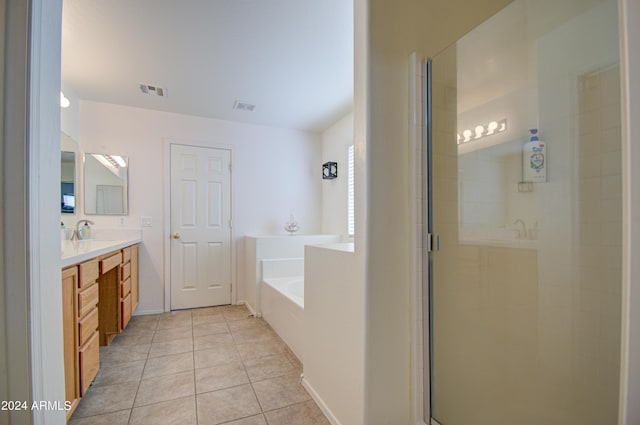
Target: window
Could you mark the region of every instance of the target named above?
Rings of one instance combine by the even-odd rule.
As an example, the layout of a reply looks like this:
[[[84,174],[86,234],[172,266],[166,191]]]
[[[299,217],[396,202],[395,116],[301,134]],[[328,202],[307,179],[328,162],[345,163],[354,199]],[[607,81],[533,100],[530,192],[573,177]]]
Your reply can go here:
[[[348,236],[353,237],[355,233],[354,198],[354,146],[352,145],[348,147],[348,193],[347,212],[348,216],[347,218]]]

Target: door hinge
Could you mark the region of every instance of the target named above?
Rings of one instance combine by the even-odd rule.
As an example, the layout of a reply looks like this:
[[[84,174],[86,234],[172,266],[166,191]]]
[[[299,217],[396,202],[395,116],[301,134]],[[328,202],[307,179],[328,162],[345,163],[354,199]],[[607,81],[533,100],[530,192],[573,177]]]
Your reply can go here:
[[[230,162],[228,165],[229,173],[232,173],[232,165]]]
[[[427,232],[426,238],[426,242],[425,247],[427,251],[428,252],[432,252],[439,251],[440,243],[438,234],[428,233]]]
[[[233,224],[232,219],[229,219],[228,225],[229,223],[229,228],[233,228]]]

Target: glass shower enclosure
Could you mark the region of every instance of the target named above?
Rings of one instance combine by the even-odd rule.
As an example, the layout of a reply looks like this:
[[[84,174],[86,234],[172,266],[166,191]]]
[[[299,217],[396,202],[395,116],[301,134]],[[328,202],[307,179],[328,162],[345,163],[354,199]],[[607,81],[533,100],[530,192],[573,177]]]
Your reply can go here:
[[[618,13],[616,0],[583,0],[551,1],[517,0],[431,60],[430,67],[426,170],[429,203],[426,210],[427,231],[440,243],[429,253],[423,287],[431,294],[428,309],[430,333],[428,350],[430,398],[426,400],[433,423],[444,425],[594,425],[617,424],[619,372],[622,263],[622,203]]]

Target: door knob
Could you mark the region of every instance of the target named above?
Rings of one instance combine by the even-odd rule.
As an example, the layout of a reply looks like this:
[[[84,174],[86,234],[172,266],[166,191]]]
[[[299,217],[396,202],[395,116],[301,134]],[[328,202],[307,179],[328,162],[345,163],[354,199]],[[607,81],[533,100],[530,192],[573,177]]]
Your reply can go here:
[[[174,239],[178,239],[180,238],[180,234],[176,232],[177,233],[175,233],[170,236]]]

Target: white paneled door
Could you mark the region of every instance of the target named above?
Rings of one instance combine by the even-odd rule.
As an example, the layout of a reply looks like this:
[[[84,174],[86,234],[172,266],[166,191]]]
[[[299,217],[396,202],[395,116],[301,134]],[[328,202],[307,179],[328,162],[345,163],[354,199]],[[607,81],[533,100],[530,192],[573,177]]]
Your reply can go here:
[[[231,175],[231,156],[229,150],[172,144],[170,148],[171,162],[171,187],[170,191],[171,203],[171,253],[171,309],[180,309],[231,304]]]

